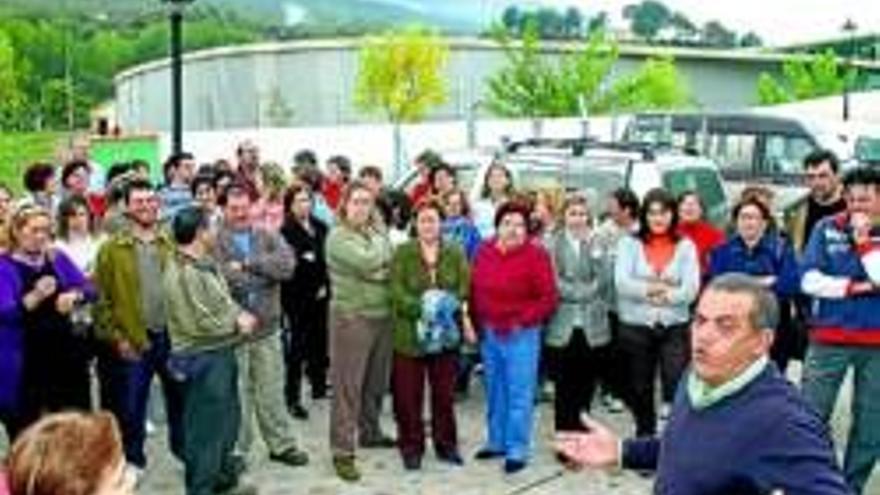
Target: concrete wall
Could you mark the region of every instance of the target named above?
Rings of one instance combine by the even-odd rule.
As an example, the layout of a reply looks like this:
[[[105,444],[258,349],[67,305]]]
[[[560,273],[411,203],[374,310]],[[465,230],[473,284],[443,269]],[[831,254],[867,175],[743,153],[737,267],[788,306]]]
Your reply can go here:
[[[382,121],[377,117],[365,116],[353,107],[353,98],[357,69],[358,46],[355,41],[330,40],[241,46],[211,50],[188,55],[184,63],[184,128],[189,131],[262,127],[320,126]],[[672,51],[680,71],[690,86],[697,106],[712,109],[736,109],[755,104],[757,78],[761,71],[778,71],[780,56],[749,53],[677,49]],[[158,61],[134,68],[119,75],[116,80],[118,119],[124,131],[167,131],[170,126],[169,70],[167,61]],[[505,63],[503,53],[494,43],[477,40],[453,40],[451,58],[447,69],[451,94],[448,102],[430,114],[429,120],[449,120],[465,118],[472,103],[480,100],[485,90],[485,80]],[[614,78],[631,73],[648,57],[668,52],[660,49],[621,47],[621,56],[612,73]],[[553,44],[546,46],[546,57],[557,59],[573,45]]]

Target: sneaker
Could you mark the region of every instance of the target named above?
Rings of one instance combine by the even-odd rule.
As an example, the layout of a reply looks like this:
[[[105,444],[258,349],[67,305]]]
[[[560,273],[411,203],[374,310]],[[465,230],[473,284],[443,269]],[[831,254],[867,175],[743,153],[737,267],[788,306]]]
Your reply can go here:
[[[517,460],[507,459],[504,464],[504,470],[506,474],[513,474],[523,470],[526,466],[526,462]]]
[[[455,451],[451,451],[442,453],[438,452],[437,457],[440,462],[456,466],[461,466],[465,464],[459,452]]]
[[[239,481],[241,477],[245,472],[247,468],[245,460],[242,456],[235,455],[231,455],[229,460],[224,463],[223,470],[219,473],[214,485],[214,491],[220,493],[224,493],[234,488],[239,485]]]
[[[294,404],[289,407],[290,414],[295,418],[302,420],[307,420],[309,416],[308,411],[300,404]]]
[[[669,403],[665,403],[661,405],[659,416],[662,421],[664,421],[668,420],[669,416],[670,416],[671,408]]]
[[[488,448],[484,448],[480,450],[475,454],[475,460],[490,460],[500,458],[505,456],[504,452],[496,451]]]
[[[363,439],[359,442],[361,447],[367,449],[387,449],[396,447],[396,441],[392,438],[383,434],[378,435],[380,436],[370,439]]]
[[[309,457],[307,453],[295,447],[292,447],[278,454],[270,454],[270,460],[293,467],[299,467],[307,465],[309,462]]]
[[[348,482],[358,482],[361,478],[361,474],[357,467],[353,456],[341,456],[333,458],[333,466],[337,476],[342,480]]]

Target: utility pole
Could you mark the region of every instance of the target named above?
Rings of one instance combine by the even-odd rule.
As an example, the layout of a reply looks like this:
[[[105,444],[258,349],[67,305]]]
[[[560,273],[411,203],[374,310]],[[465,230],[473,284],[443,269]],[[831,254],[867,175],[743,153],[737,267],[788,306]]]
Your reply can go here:
[[[183,122],[182,95],[183,88],[182,45],[183,16],[185,8],[195,0],[161,0],[169,6],[170,40],[171,95],[172,137],[172,153],[180,153],[182,149]]]

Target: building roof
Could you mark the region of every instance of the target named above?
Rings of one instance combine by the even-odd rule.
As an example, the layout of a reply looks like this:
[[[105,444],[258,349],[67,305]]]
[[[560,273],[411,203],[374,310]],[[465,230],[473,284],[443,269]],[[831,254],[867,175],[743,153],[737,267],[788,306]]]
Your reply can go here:
[[[642,58],[669,56],[678,59],[717,61],[736,63],[780,63],[790,59],[791,54],[771,51],[764,49],[735,49],[729,50],[700,48],[620,44],[619,49],[620,56]],[[184,55],[185,62],[297,51],[348,50],[357,50],[361,46],[362,38],[332,38],[258,43],[222,47],[196,51]],[[447,39],[452,50],[502,50],[496,41],[480,38],[456,37]],[[123,71],[116,76],[116,81],[133,77],[143,73],[164,69],[171,63],[168,57],[139,65]],[[576,50],[583,45],[583,41],[542,41],[542,50],[546,53],[562,53]],[[880,72],[880,62],[859,60],[855,64],[866,70]]]

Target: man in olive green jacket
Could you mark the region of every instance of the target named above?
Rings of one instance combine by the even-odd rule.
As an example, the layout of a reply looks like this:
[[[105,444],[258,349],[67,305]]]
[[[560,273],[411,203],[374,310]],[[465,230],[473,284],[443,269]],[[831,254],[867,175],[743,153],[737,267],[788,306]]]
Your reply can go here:
[[[240,426],[237,366],[235,350],[244,337],[254,331],[257,320],[235,303],[223,278],[210,256],[210,250],[213,239],[208,215],[199,208],[191,206],[178,211],[172,222],[175,239],[179,246],[176,255],[165,271],[163,285],[172,345],[171,368],[183,383],[183,451],[187,495],[211,495],[220,492],[230,495],[256,494],[256,488],[238,484],[238,476],[233,451]]]
[[[141,470],[147,465],[144,449],[146,416],[150,387],[154,375],[158,375],[162,383],[168,417],[171,450],[179,457],[182,453],[180,388],[168,370],[167,361],[170,348],[162,287],[162,274],[173,252],[173,242],[158,226],[158,197],[148,181],[132,179],[124,196],[129,221],[128,226],[113,235],[101,248],[96,259],[95,278],[99,296],[95,307],[96,331],[102,342],[106,344],[99,361],[99,376],[101,384],[101,406],[114,413],[120,425],[127,461]]]

